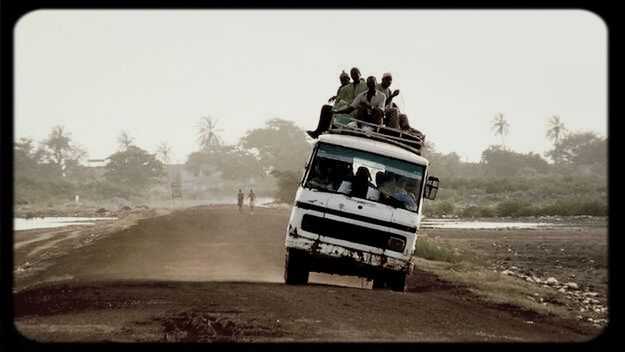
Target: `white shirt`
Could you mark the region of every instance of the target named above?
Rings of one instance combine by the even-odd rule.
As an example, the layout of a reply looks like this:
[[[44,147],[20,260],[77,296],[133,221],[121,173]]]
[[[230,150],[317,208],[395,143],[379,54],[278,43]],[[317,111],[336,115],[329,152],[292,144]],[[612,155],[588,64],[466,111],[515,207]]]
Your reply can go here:
[[[365,198],[368,200],[378,201],[380,196],[380,192],[376,189],[372,187],[368,186],[367,194]],[[337,191],[338,193],[349,194],[351,193],[352,187],[352,183],[349,181],[342,181],[342,182]]]
[[[342,181],[337,191],[339,193],[347,194],[351,193],[352,183],[349,181],[344,181],[346,180]]]
[[[376,89],[381,92],[385,94],[386,98],[388,98],[392,93],[389,86],[389,88],[384,88],[381,83],[380,83],[376,85]],[[387,105],[386,103],[386,108],[391,108],[392,106],[392,99]]]
[[[366,199],[375,201],[379,201],[380,196],[380,192],[376,189],[372,187],[369,186],[368,189],[366,197]]]
[[[352,107],[357,108],[364,102],[365,103],[372,108],[379,108],[384,110],[385,102],[386,98],[385,94],[380,91],[376,89],[374,94],[371,99],[371,102],[367,101],[367,95],[368,91],[363,92],[356,96],[353,101],[351,105]]]

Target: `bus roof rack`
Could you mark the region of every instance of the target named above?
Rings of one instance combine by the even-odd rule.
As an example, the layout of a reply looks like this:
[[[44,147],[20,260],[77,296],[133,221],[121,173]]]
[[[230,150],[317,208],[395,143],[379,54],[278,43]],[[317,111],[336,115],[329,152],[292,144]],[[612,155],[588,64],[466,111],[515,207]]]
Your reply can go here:
[[[335,115],[332,119],[332,123],[327,132],[334,134],[353,135],[351,136],[363,137],[395,145],[419,155],[421,155],[423,145],[426,135],[414,133],[407,131],[370,123],[355,119],[348,115],[342,114],[339,121],[337,121],[339,117]]]

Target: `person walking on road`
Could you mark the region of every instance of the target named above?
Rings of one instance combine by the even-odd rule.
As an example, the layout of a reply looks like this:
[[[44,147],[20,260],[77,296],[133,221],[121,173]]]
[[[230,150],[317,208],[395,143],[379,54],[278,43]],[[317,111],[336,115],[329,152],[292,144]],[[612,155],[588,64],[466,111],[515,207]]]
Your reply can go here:
[[[244,211],[243,210],[243,205],[245,196],[241,189],[238,190],[237,199],[237,203],[239,211],[240,212]]]
[[[250,191],[247,197],[248,199],[249,197],[249,202],[250,210],[251,214],[253,214],[256,197],[256,196],[252,189],[250,189]]]

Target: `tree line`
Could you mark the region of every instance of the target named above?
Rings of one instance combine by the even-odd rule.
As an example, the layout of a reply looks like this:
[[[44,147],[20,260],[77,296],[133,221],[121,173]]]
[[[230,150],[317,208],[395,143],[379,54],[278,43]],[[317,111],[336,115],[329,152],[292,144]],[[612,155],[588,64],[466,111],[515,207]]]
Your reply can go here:
[[[510,127],[503,114],[497,113],[491,121],[491,128],[495,135],[501,138],[501,144],[488,146],[482,153],[480,162],[463,162],[457,153],[442,154],[436,151],[433,144],[426,145],[425,155],[430,162],[432,174],[442,178],[438,199],[432,202],[426,201],[425,214],[430,216],[453,215],[468,217],[519,216],[560,216],[583,215],[608,216],[607,191],[607,179],[608,157],[607,139],[586,131],[568,131],[560,117],[556,115],[549,117],[544,135],[552,142],[552,147],[541,155],[537,153],[519,153],[509,149],[504,142]]]
[[[94,168],[88,166],[87,152],[75,142],[70,132],[63,126],[54,126],[46,139],[37,142],[30,138],[20,138],[14,142],[14,168],[16,201],[29,202],[36,201],[39,195],[47,195],[46,200],[56,197],[64,198],[73,197],[72,192],[83,190],[99,193],[99,197],[139,197],[149,192],[151,186],[169,182],[167,168],[173,161],[172,149],[168,141],[161,141],[151,152],[138,146],[130,132],[122,129],[116,137],[117,151],[105,158],[104,174],[100,177],[95,177]],[[219,133],[218,120],[204,115],[196,126],[197,149],[186,156],[182,168],[191,173],[197,178],[210,177],[242,182],[251,178],[277,178],[279,172],[301,170],[311,147],[303,131],[292,122],[276,118],[268,120],[262,128],[248,130],[235,144],[225,144]]]
[[[98,194],[96,198],[141,196],[149,192],[151,185],[167,183],[167,167],[173,160],[172,149],[168,141],[162,141],[150,151],[137,146],[130,132],[122,129],[116,137],[117,151],[108,156],[103,175],[96,177],[92,168],[86,166],[87,154],[74,140],[71,133],[64,126],[54,126],[46,139],[36,142],[29,138],[21,138],[14,142],[14,162],[16,201],[33,202],[42,196],[67,198],[72,196],[72,192],[90,192]],[[431,173],[442,178],[441,193],[445,196],[445,186],[452,190],[458,179],[474,180],[495,178],[536,177],[543,175],[596,176],[605,178],[607,170],[607,140],[592,132],[569,132],[557,114],[549,119],[545,137],[553,142],[553,147],[542,155],[535,153],[520,153],[510,150],[505,143],[510,127],[503,114],[498,112],[491,122],[491,128],[501,139],[501,144],[488,146],[482,153],[480,163],[463,162],[456,152],[445,154],[437,152],[434,143],[428,140],[423,154],[432,164]],[[311,148],[304,131],[291,121],[275,118],[268,120],[262,128],[248,130],[237,142],[230,144],[223,143],[217,119],[204,115],[196,125],[196,150],[187,155],[181,167],[199,178],[210,176],[232,181],[244,181],[250,178],[274,178],[279,186],[275,198],[287,202],[292,201],[302,170]]]
[[[593,132],[583,131],[568,131],[561,119],[558,115],[552,115],[548,121],[545,137],[552,142],[552,148],[546,151],[541,155],[537,153],[519,153],[509,149],[505,143],[505,138],[508,134],[510,126],[502,113],[496,113],[491,122],[491,128],[495,135],[501,137],[501,144],[488,146],[481,154],[481,160],[476,163],[462,161],[459,154],[455,152],[444,154],[437,152],[434,144],[426,140],[424,156],[429,159],[432,167],[432,173],[444,177],[453,177],[460,176],[466,178],[528,176],[537,174],[586,175],[606,176],[608,157],[607,139]]]

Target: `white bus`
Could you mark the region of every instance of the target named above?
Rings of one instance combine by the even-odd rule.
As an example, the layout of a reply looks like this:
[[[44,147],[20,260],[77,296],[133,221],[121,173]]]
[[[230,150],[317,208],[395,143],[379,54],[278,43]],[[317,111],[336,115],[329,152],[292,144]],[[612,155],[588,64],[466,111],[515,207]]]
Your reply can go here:
[[[429,161],[420,155],[424,136],[374,125],[365,129],[366,122],[358,122],[337,126],[334,122],[331,128],[317,139],[298,189],[286,233],[286,254],[284,279],[287,284],[304,284],[308,282],[309,272],[321,272],[343,275],[354,275],[373,280],[373,288],[389,288],[396,291],[405,291],[406,276],[413,271],[414,264],[411,260],[422,215],[423,198],[435,199],[438,188],[438,178],[428,175]]]

